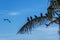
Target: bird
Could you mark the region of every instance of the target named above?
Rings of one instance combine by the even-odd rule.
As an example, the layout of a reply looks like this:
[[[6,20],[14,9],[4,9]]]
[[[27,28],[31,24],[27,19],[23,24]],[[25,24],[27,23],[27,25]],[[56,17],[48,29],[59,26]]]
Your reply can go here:
[[[43,16],[42,12],[41,14],[40,14],[42,18]]]
[[[4,21],[8,21],[10,23],[12,22],[8,19],[3,19]]]
[[[47,13],[44,15],[48,16]]]
[[[37,18],[36,14],[35,16],[34,14],[35,18]]]
[[[30,20],[28,16],[27,19],[28,23]]]
[[[32,16],[30,16],[31,21],[32,20]]]

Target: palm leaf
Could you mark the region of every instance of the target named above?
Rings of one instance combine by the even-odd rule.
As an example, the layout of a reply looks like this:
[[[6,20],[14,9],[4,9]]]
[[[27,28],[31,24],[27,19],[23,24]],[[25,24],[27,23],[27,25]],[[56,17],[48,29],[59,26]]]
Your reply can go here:
[[[60,18],[56,18],[56,19],[52,21],[48,24],[46,24],[47,28],[50,24],[54,23],[59,24],[59,22]]]
[[[28,32],[32,30],[32,28],[35,28],[34,24],[35,26],[38,22],[39,24],[40,25],[45,24],[47,20],[47,17],[45,16],[41,17],[39,17],[32,19],[34,20],[29,21],[25,24],[22,26],[22,28],[16,33],[24,33]]]

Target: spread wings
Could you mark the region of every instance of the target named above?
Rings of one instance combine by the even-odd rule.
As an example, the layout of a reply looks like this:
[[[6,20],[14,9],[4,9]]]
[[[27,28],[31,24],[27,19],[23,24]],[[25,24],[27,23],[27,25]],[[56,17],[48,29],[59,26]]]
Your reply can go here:
[[[10,23],[12,22],[8,19],[3,19],[4,21],[8,21]]]

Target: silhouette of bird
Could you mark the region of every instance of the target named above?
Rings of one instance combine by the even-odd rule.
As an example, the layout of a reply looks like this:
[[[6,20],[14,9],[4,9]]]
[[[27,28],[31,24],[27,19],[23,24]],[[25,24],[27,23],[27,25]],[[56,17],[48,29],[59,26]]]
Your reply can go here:
[[[28,16],[27,19],[28,23],[30,20]]]
[[[42,12],[41,14],[40,14],[42,18],[43,16]]]
[[[37,18],[36,14],[35,16],[34,14],[35,18]]]
[[[8,21],[10,23],[12,22],[8,19],[3,19],[4,21]]]
[[[48,16],[47,13],[44,15]]]
[[[32,20],[32,16],[30,16],[31,21]]]

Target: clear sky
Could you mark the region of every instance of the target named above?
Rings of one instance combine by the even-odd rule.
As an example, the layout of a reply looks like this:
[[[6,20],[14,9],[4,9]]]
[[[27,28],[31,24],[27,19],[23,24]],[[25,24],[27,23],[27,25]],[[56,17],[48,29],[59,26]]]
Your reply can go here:
[[[49,3],[48,0],[0,0],[0,40],[20,40],[20,39],[23,40],[23,35],[20,35],[18,36],[16,34],[20,28],[22,27],[22,25],[24,25],[28,21],[26,19],[27,17],[32,16],[34,18],[34,15],[40,16],[41,11],[43,13],[43,16],[46,13],[48,5],[49,6]],[[41,37],[42,38],[42,40],[45,40],[42,37],[44,37],[42,36],[42,37],[41,36],[39,36],[39,34],[40,32],[39,33],[36,33],[36,32],[39,32],[37,31],[35,32],[35,34],[33,33],[33,35],[30,36],[28,35],[28,36],[26,36],[26,38],[25,38],[25,36],[24,36],[24,39],[26,39],[26,40],[37,40],[37,39],[40,40],[39,38],[36,37],[34,37],[34,35],[37,36],[38,35],[39,37]],[[9,19],[11,21],[11,23],[8,22],[3,20],[3,19]],[[31,39],[27,38],[29,36],[29,37],[31,37]],[[35,34],[37,34],[37,35],[35,35]],[[43,32],[41,33],[42,34]],[[32,39],[32,38],[34,38]],[[56,36],[57,37],[57,36]],[[36,39],[35,39],[36,38]],[[57,39],[56,39],[57,40]]]

